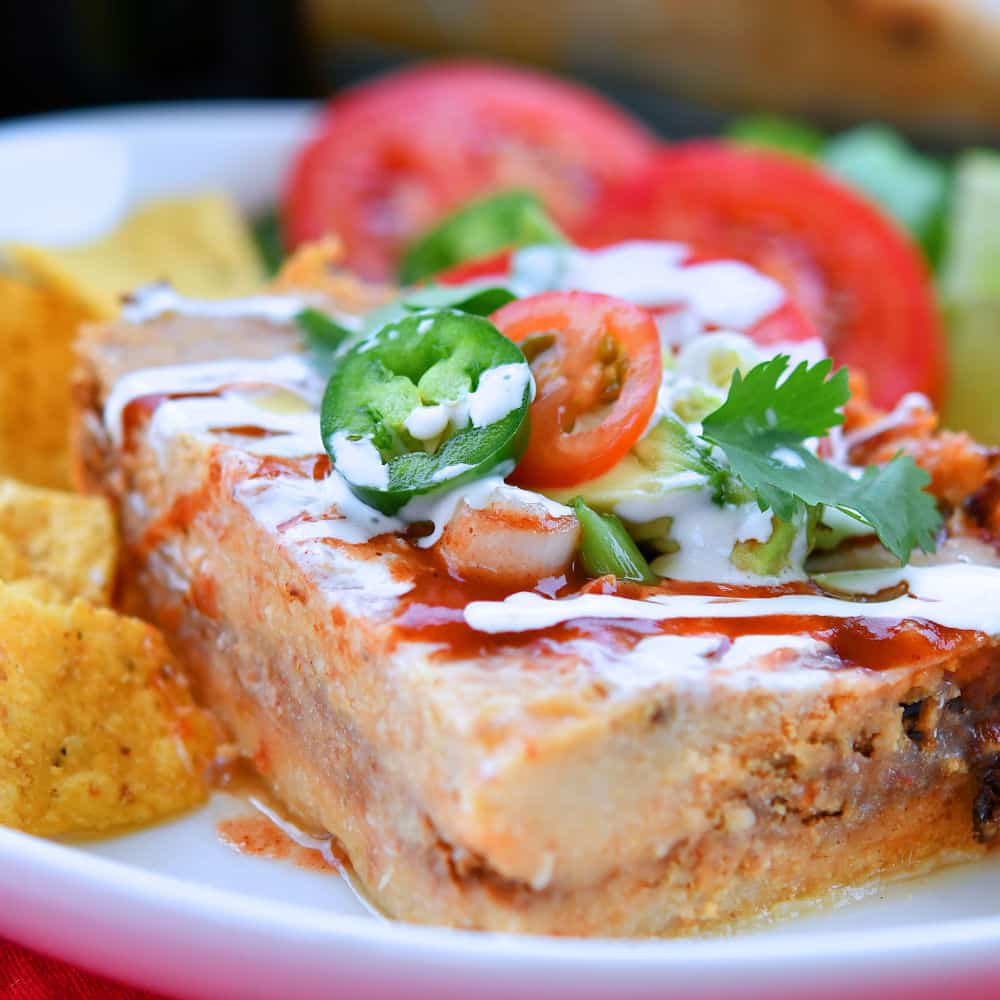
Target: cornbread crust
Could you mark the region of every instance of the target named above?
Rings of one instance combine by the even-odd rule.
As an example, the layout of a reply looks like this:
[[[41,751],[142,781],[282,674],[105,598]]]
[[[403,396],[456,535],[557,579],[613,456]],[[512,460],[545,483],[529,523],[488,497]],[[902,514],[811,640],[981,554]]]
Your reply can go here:
[[[669,673],[653,686],[615,687],[613,669],[598,647],[553,651],[542,662],[507,651],[479,660],[442,658],[415,642],[401,642],[391,618],[393,599],[358,588],[371,552],[345,553],[344,579],[317,579],[233,497],[256,461],[232,445],[181,435],[158,456],[138,426],[126,451],[111,446],[98,411],[116,378],[134,368],[211,356],[269,357],[288,349],[291,332],[262,323],[170,319],[135,328],[122,323],[92,329],[83,341],[77,386],[76,467],[83,487],[110,495],[120,512],[126,555],[121,579],[131,605],[158,623],[194,674],[197,688],[284,801],[309,825],[335,833],[369,893],[388,912],[404,919],[471,927],[569,934],[640,935],[690,932],[740,920],[783,901],[909,869],[945,853],[981,853],[972,820],[979,781],[977,736],[1000,682],[994,645],[967,657],[877,672],[813,662],[779,645],[726,675]],[[179,501],[193,513],[173,525]]]

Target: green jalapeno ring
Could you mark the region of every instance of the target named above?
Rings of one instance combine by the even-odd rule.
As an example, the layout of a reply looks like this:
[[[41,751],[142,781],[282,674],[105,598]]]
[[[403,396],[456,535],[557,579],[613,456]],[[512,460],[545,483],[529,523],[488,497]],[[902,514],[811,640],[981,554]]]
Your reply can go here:
[[[529,369],[521,351],[486,319],[452,310],[416,313],[390,323],[350,348],[339,358],[325,391],[321,409],[321,431],[324,444],[336,467],[336,438],[345,434],[350,441],[369,441],[376,449],[385,471],[385,486],[356,482],[341,469],[350,488],[360,500],[386,514],[395,514],[416,496],[450,488],[486,476],[502,463],[519,459],[526,446],[528,433],[527,413],[531,394]],[[435,448],[412,436],[403,425],[417,406],[454,403],[469,398],[487,372],[507,365],[524,366],[525,388],[518,401],[507,413],[481,426],[447,427]]]
[[[510,190],[468,202],[421,237],[407,249],[399,268],[400,283],[408,286],[462,262],[484,256],[509,247],[537,244],[563,244],[568,240],[547,215],[538,197],[529,191]]]

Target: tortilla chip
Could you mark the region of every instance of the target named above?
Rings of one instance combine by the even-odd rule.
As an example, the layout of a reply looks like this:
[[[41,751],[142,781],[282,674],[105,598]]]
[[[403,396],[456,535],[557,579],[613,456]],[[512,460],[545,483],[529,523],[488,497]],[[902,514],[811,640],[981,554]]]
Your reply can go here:
[[[110,604],[118,553],[117,529],[110,505],[106,499],[26,486],[13,480],[0,480],[0,580],[7,582],[36,578],[48,582],[50,589],[38,587],[38,593],[50,599],[71,600],[79,596],[97,604]]]
[[[31,576],[30,564],[18,546],[11,540],[0,534],[0,582],[6,583],[26,578]]]
[[[147,202],[133,212],[113,232],[91,243],[64,249],[48,249],[27,245],[11,245],[7,251],[25,273],[80,300],[101,319],[116,315],[122,295],[147,284],[168,280],[180,293],[194,297],[223,298],[244,295],[255,291],[264,280],[264,271],[251,232],[234,202],[224,194],[209,193]]]
[[[45,604],[0,584],[0,823],[40,835],[89,834],[150,822],[194,806],[207,796],[202,775],[215,746],[215,725],[209,715],[195,706],[160,634],[149,624],[77,601],[70,605]]]
[[[10,595],[30,598],[43,603],[65,603],[63,594],[59,588],[49,580],[39,577],[30,576],[4,584],[5,589]]]
[[[0,274],[0,471],[0,475],[10,475],[27,482],[50,487],[69,487],[70,373],[74,363],[72,344],[79,324],[97,318],[97,314],[78,298],[56,289]]]
[[[344,253],[340,240],[331,236],[300,246],[284,263],[269,287],[280,293],[319,292],[341,310],[353,314],[363,314],[397,297],[400,292],[392,286],[364,282],[338,265]]]

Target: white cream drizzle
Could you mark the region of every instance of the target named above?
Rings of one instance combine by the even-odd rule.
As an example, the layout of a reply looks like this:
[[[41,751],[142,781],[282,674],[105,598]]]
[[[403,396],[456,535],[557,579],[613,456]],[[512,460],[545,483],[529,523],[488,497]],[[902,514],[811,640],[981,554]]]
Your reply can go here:
[[[455,478],[473,468],[473,465],[466,463],[455,463],[444,467],[435,472],[432,476],[432,481],[438,483]]]
[[[286,295],[261,295],[225,300],[208,300],[189,298],[181,295],[169,285],[160,283],[140,288],[129,295],[123,303],[121,315],[128,323],[138,324],[166,315],[174,315],[218,319],[241,318],[256,318],[279,324],[288,324],[309,304],[300,298]],[[346,317],[346,324],[356,330],[358,323],[357,317]],[[338,315],[338,322],[344,322],[345,317]]]
[[[761,510],[757,504],[750,504],[751,510],[746,513],[736,535],[736,541],[741,542],[751,541],[766,542],[771,537],[773,530],[773,514],[769,509]]]
[[[405,526],[402,520],[385,515],[361,502],[353,493],[344,478],[335,471],[320,480],[296,476],[280,476],[272,478],[252,478],[238,484],[233,497],[251,512],[257,521],[267,530],[277,533],[289,542],[321,538],[343,541],[350,544],[361,544],[379,535],[403,530]]]
[[[688,502],[674,506],[671,538],[679,544],[676,552],[659,556],[650,564],[653,571],[661,576],[681,580],[711,580],[718,583],[750,583],[764,579],[771,583],[804,580],[805,530],[800,530],[789,554],[786,567],[778,574],[766,577],[745,572],[736,566],[731,559],[734,545],[740,541],[757,540],[766,541],[771,535],[770,511],[761,512],[755,501],[740,505],[717,505],[706,490],[677,492],[674,496]],[[665,503],[662,508],[665,514],[668,508]]]
[[[513,363],[496,366],[482,373],[475,390],[467,396],[469,418],[473,427],[480,428],[501,420],[522,405],[526,390],[533,386],[530,368],[526,363]]]
[[[358,486],[383,490],[388,487],[389,479],[388,467],[383,463],[380,453],[370,437],[355,437],[344,431],[337,431],[330,439],[331,448],[337,469],[348,481]]]
[[[126,406],[134,400],[147,395],[215,392],[225,387],[260,385],[286,388],[300,395],[312,405],[317,405],[323,389],[322,381],[301,356],[290,354],[264,360],[228,359],[178,365],[168,365],[142,369],[125,374],[116,381],[105,403],[104,410],[105,427],[116,446],[120,446],[122,438],[122,414]]]
[[[769,616],[817,616],[839,619],[860,617],[887,621],[925,620],[950,628],[1000,634],[1000,569],[958,563],[887,571],[864,571],[836,576],[843,584],[854,583],[873,594],[905,578],[911,594],[885,601],[861,603],[829,596],[805,595],[785,595],[763,598],[730,598],[688,595],[658,595],[642,601],[611,595],[586,594],[554,601],[535,593],[520,592],[502,601],[471,602],[464,611],[465,621],[474,629],[489,633],[532,631],[580,618],[655,620],[700,618],[711,619],[745,619]]]
[[[404,428],[416,439],[422,441],[433,441],[449,428],[460,430],[470,425],[479,428],[502,419],[521,405],[526,390],[530,390],[529,399],[534,397],[534,385],[529,366],[523,362],[496,366],[482,373],[475,389],[461,399],[418,406],[412,410],[403,423]]]
[[[625,652],[611,656],[603,655],[600,647],[591,641],[588,658],[608,686],[617,693],[626,696],[668,683],[687,681],[700,684],[710,683],[740,690],[764,686],[769,690],[809,690],[825,683],[829,677],[825,670],[839,665],[839,659],[827,643],[808,635],[743,635],[731,641],[719,635],[679,636],[666,634],[647,637]]]
[[[259,427],[269,433],[258,438],[248,437],[241,441],[240,448],[251,453],[282,457],[299,457],[323,452],[318,420],[314,411],[295,413],[274,413],[254,404],[247,396],[234,392],[225,392],[217,397],[168,400],[159,405],[152,416],[147,435],[148,442],[161,458],[168,442],[181,433],[223,432],[240,427]]]
[[[405,430],[414,438],[421,441],[431,441],[439,437],[450,425],[452,418],[452,412],[451,407],[445,404],[420,405],[411,412],[403,423]]]
[[[704,325],[722,326],[741,331],[749,329],[776,310],[785,301],[786,293],[781,284],[742,262],[724,260],[683,266],[689,250],[681,244],[656,241],[628,241],[606,248],[590,251],[558,246],[534,246],[521,249],[514,254],[511,269],[514,289],[524,295],[554,289],[589,291],[612,295],[650,308],[683,305]]]

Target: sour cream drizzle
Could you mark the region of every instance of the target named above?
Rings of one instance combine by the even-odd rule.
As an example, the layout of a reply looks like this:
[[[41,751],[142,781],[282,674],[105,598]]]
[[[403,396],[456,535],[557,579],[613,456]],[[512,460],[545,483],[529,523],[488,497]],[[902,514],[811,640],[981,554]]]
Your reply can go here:
[[[535,593],[519,592],[502,601],[472,601],[463,611],[467,625],[485,633],[522,632],[548,628],[574,619],[587,618],[661,621],[668,619],[738,619],[774,616],[816,616],[839,619],[861,618],[890,621],[925,620],[950,628],[1000,634],[1000,569],[959,563],[888,571],[862,571],[842,575],[842,583],[852,584],[860,592],[876,593],[905,579],[911,593],[888,601],[860,603],[835,597],[791,594],[767,598],[730,598],[690,595],[658,595],[642,601],[611,595],[587,594],[555,601]]]
[[[115,445],[120,446],[122,438],[122,415],[126,406],[135,399],[151,395],[177,395],[215,392],[224,387],[259,385],[286,388],[300,395],[312,405],[316,405],[322,392],[322,382],[301,356],[288,354],[265,360],[229,359],[179,365],[162,366],[137,370],[122,376],[115,384],[104,405],[104,423]]]
[[[168,284],[155,284],[136,290],[125,300],[121,312],[121,317],[130,323],[138,324],[166,315],[174,315],[207,318],[256,318],[279,324],[289,324],[308,304],[298,297],[283,295],[263,295],[223,300],[209,300],[189,298],[181,295]],[[350,317],[356,327],[358,320]]]
[[[512,262],[513,285],[525,294],[554,289],[589,291],[617,296],[646,307],[685,306],[700,323],[745,331],[776,310],[785,301],[786,293],[780,283],[739,261],[715,261],[684,266],[689,250],[681,244],[657,241],[626,241],[607,248],[589,251],[566,247],[534,246],[517,251]]]

